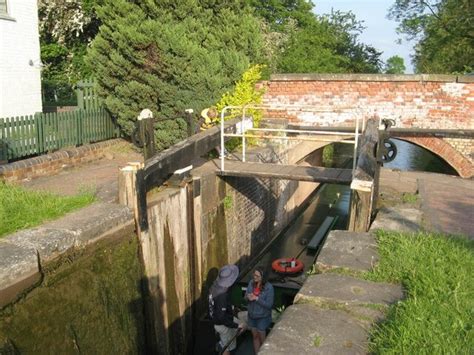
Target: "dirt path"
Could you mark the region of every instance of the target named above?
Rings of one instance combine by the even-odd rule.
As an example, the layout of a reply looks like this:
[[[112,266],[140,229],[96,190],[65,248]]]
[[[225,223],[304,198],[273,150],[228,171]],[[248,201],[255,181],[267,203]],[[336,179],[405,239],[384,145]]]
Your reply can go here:
[[[127,165],[128,162],[143,162],[143,158],[129,143],[124,143],[119,145],[108,148],[103,159],[80,166],[68,168],[56,175],[38,178],[27,181],[23,181],[22,185],[28,189],[46,191],[62,195],[73,195],[85,189],[94,191],[98,199],[103,202],[116,202],[118,198],[118,175],[119,169]]]

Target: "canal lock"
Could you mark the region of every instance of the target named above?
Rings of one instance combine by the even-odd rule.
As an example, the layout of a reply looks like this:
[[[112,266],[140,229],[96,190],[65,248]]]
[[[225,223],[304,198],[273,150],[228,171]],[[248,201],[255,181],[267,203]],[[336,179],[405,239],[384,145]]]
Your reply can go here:
[[[161,212],[168,216],[161,227],[162,243],[158,248],[167,251],[166,257],[151,253],[148,257],[164,261],[166,274],[171,266],[175,271],[165,280],[161,280],[158,264],[155,276],[149,277],[136,256],[143,253],[134,235],[125,236],[118,242],[101,244],[89,251],[68,256],[46,271],[42,284],[14,304],[0,311],[0,349],[2,353],[152,353],[202,353],[197,340],[206,339],[205,347],[212,346],[215,339],[212,330],[201,338],[199,333],[206,308],[205,295],[220,266],[230,260],[249,267],[244,269],[238,284],[232,294],[235,305],[241,305],[242,291],[248,280],[248,273],[257,265],[269,265],[276,257],[299,255],[309,234],[315,232],[322,218],[328,215],[340,216],[334,229],[345,229],[350,192],[339,186],[327,185],[319,187],[299,210],[299,216],[273,216],[267,224],[267,228],[273,227],[278,221],[294,221],[281,229],[264,252],[259,253],[271,240],[257,244],[254,233],[241,243],[255,246],[253,251],[224,241],[228,233],[243,235],[241,224],[229,217],[229,203],[251,204],[247,198],[238,199],[232,193],[238,185],[230,188],[214,176],[203,174],[203,178],[194,182],[192,191],[183,192],[178,188],[172,193],[176,205],[190,213],[183,201],[189,194],[198,199],[202,215],[196,232],[188,233],[189,227],[178,221],[172,222],[174,210],[161,206]],[[283,280],[276,277],[270,281],[282,289],[276,300],[276,308],[281,309],[290,304],[304,278],[303,274]],[[156,322],[156,317],[168,318],[170,340],[156,339],[153,329],[164,330],[163,325]],[[257,187],[255,193],[263,199],[274,195],[279,186],[268,184]],[[277,202],[253,219],[261,220],[282,209]],[[318,251],[300,255],[305,263],[305,273]],[[182,234],[189,246],[189,250],[182,250],[175,236]],[[193,259],[183,265],[180,257],[189,252]],[[211,199],[215,205],[204,203],[197,191]],[[156,301],[161,311],[150,314],[150,307]],[[150,286],[161,291],[144,295]],[[175,289],[170,293],[161,295],[162,288]],[[442,165],[436,172],[447,173]],[[159,196],[151,204],[160,205]],[[427,158],[422,158],[421,164],[426,166]],[[171,307],[164,307],[164,296],[168,297],[165,302]],[[417,159],[410,157],[404,160],[412,162]],[[200,246],[190,240],[201,240]],[[334,156],[342,155],[336,148]],[[186,302],[172,300],[182,297]],[[411,165],[410,169],[425,170]]]

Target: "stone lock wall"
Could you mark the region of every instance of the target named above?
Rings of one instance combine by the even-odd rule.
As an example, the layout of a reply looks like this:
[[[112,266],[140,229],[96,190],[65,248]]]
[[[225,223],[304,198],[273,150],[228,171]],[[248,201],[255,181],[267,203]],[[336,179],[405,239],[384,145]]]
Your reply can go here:
[[[282,74],[272,76],[270,81],[260,83],[267,88],[263,103],[273,105],[306,105],[326,112],[315,112],[308,109],[281,111],[268,111],[267,116],[275,118],[288,118],[292,123],[309,126],[354,125],[355,118],[365,119],[376,116],[382,119],[388,118],[396,120],[396,127],[403,128],[446,129],[474,130],[474,76],[436,75],[390,75],[368,74]],[[447,161],[464,177],[471,177],[474,173],[472,166],[474,161],[474,139],[466,137],[439,138],[433,137],[424,142],[424,147],[439,154],[440,148],[436,140],[442,140],[453,148],[460,156],[455,156],[448,148],[444,148],[445,155],[440,156]]]

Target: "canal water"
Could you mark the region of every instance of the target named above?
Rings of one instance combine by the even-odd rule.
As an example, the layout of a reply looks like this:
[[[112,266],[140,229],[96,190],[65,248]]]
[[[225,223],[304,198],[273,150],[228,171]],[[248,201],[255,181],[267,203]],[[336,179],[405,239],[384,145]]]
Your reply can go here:
[[[391,139],[396,144],[398,152],[394,160],[391,162],[384,164],[384,167],[392,169],[398,169],[402,171],[419,171],[439,173],[450,175],[458,175],[454,169],[445,161],[441,158],[427,150],[414,144],[398,139]]]

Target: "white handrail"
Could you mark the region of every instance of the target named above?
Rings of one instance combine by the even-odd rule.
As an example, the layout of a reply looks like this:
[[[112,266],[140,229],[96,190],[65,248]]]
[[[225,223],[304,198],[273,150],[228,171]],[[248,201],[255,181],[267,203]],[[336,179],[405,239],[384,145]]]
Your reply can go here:
[[[359,123],[360,117],[356,114],[356,125],[354,133],[335,131],[330,132],[324,131],[285,129],[259,128],[253,128],[246,129],[244,122],[245,120],[245,114],[247,109],[288,110],[298,110],[311,109],[312,112],[329,112],[333,113],[343,110],[355,110],[359,113],[359,108],[349,107],[343,107],[323,109],[319,106],[305,105],[269,105],[262,104],[258,105],[252,105],[234,106],[230,105],[223,108],[221,112],[220,128],[221,130],[220,148],[221,171],[225,171],[225,165],[224,161],[225,143],[224,137],[242,137],[242,161],[246,162],[246,131],[264,131],[271,132],[294,133],[347,136],[354,137],[354,141],[348,141],[347,143],[354,143],[353,164],[353,174],[356,166],[357,151],[359,136]],[[241,130],[241,134],[225,134],[224,129],[224,124],[225,112],[231,109],[242,109]],[[363,131],[365,127],[365,122],[363,119],[362,126]],[[280,137],[270,137],[275,139],[282,138]]]

